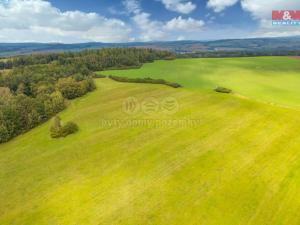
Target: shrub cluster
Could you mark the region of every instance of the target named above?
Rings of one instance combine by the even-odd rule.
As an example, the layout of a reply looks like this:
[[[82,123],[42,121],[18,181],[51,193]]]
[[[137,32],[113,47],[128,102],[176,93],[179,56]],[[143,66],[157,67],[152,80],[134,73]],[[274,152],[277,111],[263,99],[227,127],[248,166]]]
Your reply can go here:
[[[109,78],[116,81],[120,82],[135,83],[144,83],[157,84],[161,84],[169,86],[174,88],[178,88],[182,87],[181,85],[177,83],[173,83],[166,81],[162,79],[154,79],[147,77],[149,78],[132,78],[122,77],[110,75]]]
[[[61,92],[64,98],[69,99],[73,99],[84,95],[89,92],[93,91],[96,87],[95,83],[94,83],[93,79],[90,78],[79,81],[77,81],[73,78],[71,77],[67,77],[69,78],[60,78],[58,81],[56,85],[57,89]]]
[[[68,135],[76,133],[79,129],[77,125],[73,122],[68,122],[64,125],[62,127],[61,122],[61,121],[59,117],[57,115],[54,119],[53,125],[51,126],[50,131],[50,136],[53,138],[60,138],[68,136]]]
[[[222,87],[218,87],[214,89],[216,92],[225,93],[230,94],[228,93],[232,93],[232,90],[227,88]]]

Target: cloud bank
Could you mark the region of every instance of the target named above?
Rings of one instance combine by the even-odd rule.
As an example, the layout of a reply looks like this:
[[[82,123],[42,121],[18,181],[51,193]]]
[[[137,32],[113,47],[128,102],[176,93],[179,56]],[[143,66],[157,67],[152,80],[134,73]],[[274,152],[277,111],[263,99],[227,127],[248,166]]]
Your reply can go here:
[[[146,0],[149,1],[159,2],[165,9],[169,16],[162,20],[155,18],[151,13],[144,10],[141,6],[141,0],[120,0],[121,4],[117,5],[118,8],[108,8],[107,11],[111,13],[110,17],[93,12],[85,12],[77,10],[62,11],[51,4],[49,0],[0,0],[0,42],[57,42],[72,43],[96,41],[101,42],[155,41],[178,40],[190,39],[189,40],[230,38],[255,37],[262,36],[266,37],[300,35],[300,27],[273,27],[271,21],[271,13],[272,9],[276,10],[289,9],[300,9],[300,0],[273,0],[271,4],[269,0],[208,0],[207,3],[203,2],[208,12],[203,11],[202,19],[197,19],[201,17],[202,9],[199,9],[200,14],[195,19],[190,15],[194,15],[197,8],[196,0]],[[235,27],[229,24],[218,24],[218,17],[227,9],[238,4],[244,12],[249,14],[257,27],[255,31]],[[203,16],[206,14],[210,16]]]
[[[104,17],[96,13],[86,13],[79,11],[67,11],[63,12],[51,5],[48,1],[38,0],[11,0],[0,4],[0,41],[20,42],[29,41],[50,42],[48,41],[63,42],[94,41],[113,42],[128,41],[131,28],[122,21],[117,19]]]

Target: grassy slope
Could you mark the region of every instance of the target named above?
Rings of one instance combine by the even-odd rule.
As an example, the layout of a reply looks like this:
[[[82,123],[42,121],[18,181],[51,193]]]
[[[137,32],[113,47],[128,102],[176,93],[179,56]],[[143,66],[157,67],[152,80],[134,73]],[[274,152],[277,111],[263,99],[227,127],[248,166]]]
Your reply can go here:
[[[73,120],[79,124],[81,132],[62,140],[50,140],[49,135],[49,122],[7,143],[0,146],[0,224],[40,225],[109,224],[179,224],[231,225],[240,224],[284,224],[295,225],[300,223],[299,209],[300,205],[300,148],[300,123],[299,112],[258,103],[228,95],[180,89],[174,89],[160,85],[116,83],[107,79],[97,79],[98,90],[80,99],[73,101],[69,108],[61,114],[63,121]],[[150,96],[161,98],[168,96],[176,97],[180,105],[180,111],[170,118],[175,119],[189,118],[201,120],[197,127],[184,127],[175,129],[170,127],[152,128],[142,127],[117,129],[100,126],[100,119],[130,119],[139,118],[162,119],[171,117],[160,113],[154,116],[137,115],[129,116],[122,111],[122,102],[129,96],[134,96],[141,100]]]
[[[149,76],[153,78],[164,78],[169,81],[177,82],[183,85],[187,88],[194,89],[211,89],[217,86],[224,86],[232,89],[236,92],[244,96],[261,101],[300,108],[300,60],[286,57],[255,57],[253,58],[233,58],[211,59],[183,59],[172,61],[158,61],[152,64],[145,64],[141,70],[108,71],[104,72],[105,74],[120,75],[131,77],[145,77]]]

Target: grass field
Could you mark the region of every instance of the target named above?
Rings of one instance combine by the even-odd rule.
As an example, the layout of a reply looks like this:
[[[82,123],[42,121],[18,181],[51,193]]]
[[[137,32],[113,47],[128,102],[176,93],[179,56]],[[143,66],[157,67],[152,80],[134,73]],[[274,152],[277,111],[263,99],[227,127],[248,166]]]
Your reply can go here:
[[[175,89],[161,85],[117,83],[108,79],[97,79],[98,90],[75,101],[60,115],[63,121],[73,120],[80,126],[80,132],[60,140],[52,140],[49,136],[49,122],[7,143],[0,145],[0,224],[74,225],[79,224],[125,224],[129,225],[142,224],[186,224],[221,225],[249,224],[295,225],[300,223],[299,209],[300,205],[300,136],[300,120],[298,111],[276,107],[228,95],[182,89]],[[128,97],[136,97],[140,103],[151,95],[159,101],[166,97],[176,98],[180,107],[178,112],[172,115],[167,115],[161,111],[155,114],[147,115],[141,112],[133,115],[126,114],[122,108],[124,100]],[[172,127],[165,125],[159,127],[142,125],[136,126],[105,126],[100,122],[104,120],[156,119],[163,120],[198,120],[192,125]]]
[[[100,73],[131,77],[142,77],[163,78],[169,81],[177,82],[181,84],[186,88],[193,89],[202,89],[211,90],[217,86],[222,86],[233,89],[237,93],[246,97],[257,100],[281,105],[300,108],[300,59],[284,57],[255,57],[251,58],[231,58],[209,59],[183,59],[172,61],[158,61],[154,63],[144,65],[141,69],[137,70],[106,71]]]

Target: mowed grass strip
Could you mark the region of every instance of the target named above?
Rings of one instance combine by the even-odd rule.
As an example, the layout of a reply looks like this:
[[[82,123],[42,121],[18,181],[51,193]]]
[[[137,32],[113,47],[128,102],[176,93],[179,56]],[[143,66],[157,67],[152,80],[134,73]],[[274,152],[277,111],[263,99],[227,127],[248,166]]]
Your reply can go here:
[[[124,76],[133,78],[140,77],[149,77],[157,79],[161,78],[172,82],[176,82],[187,88],[195,90],[212,90],[218,86],[231,89],[237,94],[250,98],[254,100],[266,102],[289,107],[300,108],[300,59],[285,57],[254,57],[246,58],[213,58],[209,59],[205,58],[201,59],[180,59],[172,61],[157,61],[154,63],[146,64],[140,69],[105,71],[100,73],[108,75]]]
[[[75,121],[81,129],[77,134],[59,140],[52,140],[49,135],[50,122],[43,125],[7,143],[0,146],[0,224],[37,224],[41,225],[108,224],[179,224],[229,225],[240,224],[284,224],[295,225],[300,223],[299,209],[300,205],[300,149],[300,120],[298,111],[271,106],[227,95],[211,92],[169,88],[162,85],[118,83],[108,79],[97,79],[97,91],[71,102],[67,110],[60,114],[63,121]],[[134,97],[140,102],[150,97],[160,100],[170,96],[178,100],[180,110],[172,115],[167,115],[160,111],[152,116],[142,113],[128,115],[122,110],[123,102],[129,97]],[[104,119],[109,120],[133,120],[137,119],[164,120],[197,120],[196,126],[180,126],[176,127],[162,126],[156,127],[143,125],[131,127],[100,126]]]

